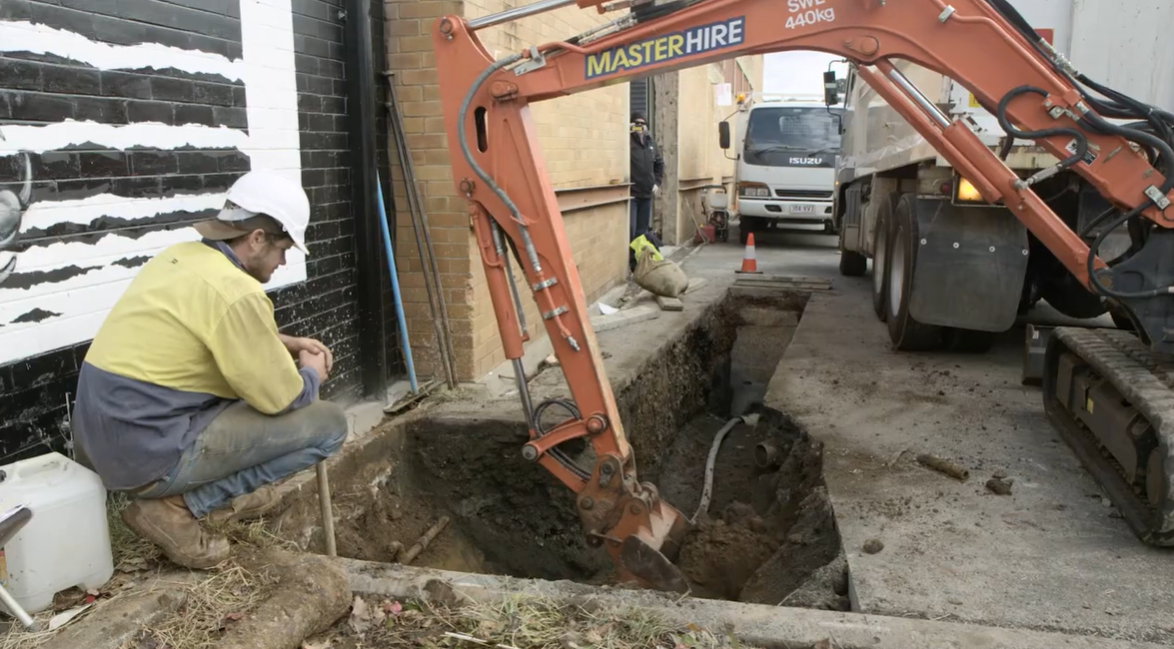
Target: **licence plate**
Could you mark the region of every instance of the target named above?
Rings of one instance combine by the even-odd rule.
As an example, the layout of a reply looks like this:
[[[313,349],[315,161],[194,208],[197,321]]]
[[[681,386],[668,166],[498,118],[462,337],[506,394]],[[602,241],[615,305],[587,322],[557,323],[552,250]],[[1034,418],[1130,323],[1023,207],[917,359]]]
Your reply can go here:
[[[814,206],[809,204],[793,204],[789,206],[789,212],[792,214],[810,214],[814,213]]]

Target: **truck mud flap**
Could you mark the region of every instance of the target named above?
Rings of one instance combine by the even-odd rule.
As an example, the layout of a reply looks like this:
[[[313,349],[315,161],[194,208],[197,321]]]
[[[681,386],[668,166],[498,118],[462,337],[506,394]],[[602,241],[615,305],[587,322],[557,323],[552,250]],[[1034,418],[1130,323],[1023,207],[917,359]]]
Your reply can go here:
[[[909,311],[917,321],[932,325],[996,332],[1008,330],[1015,322],[1028,263],[1028,234],[1024,225],[1004,208],[958,206],[945,199],[919,198],[916,203],[919,235]]]
[[[862,187],[859,182],[848,187],[843,193],[845,202],[841,227],[843,234],[844,247],[849,251],[863,253],[865,249],[863,231],[863,204]]]

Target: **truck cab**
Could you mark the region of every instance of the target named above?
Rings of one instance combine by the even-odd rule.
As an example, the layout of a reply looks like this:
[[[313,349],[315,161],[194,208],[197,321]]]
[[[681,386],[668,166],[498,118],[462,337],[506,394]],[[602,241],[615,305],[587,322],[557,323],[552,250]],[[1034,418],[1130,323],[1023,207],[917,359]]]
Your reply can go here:
[[[835,175],[840,148],[840,107],[828,107],[821,100],[783,99],[750,100],[742,99],[736,114],[735,169],[736,207],[743,244],[749,233],[770,228],[835,233],[834,208]],[[719,125],[719,139],[723,150],[731,148],[727,121]]]

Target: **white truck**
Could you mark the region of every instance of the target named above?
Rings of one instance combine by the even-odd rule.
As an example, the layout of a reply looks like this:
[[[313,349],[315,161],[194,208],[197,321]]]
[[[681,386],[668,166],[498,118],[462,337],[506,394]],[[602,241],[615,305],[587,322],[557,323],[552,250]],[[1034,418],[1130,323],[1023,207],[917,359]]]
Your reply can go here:
[[[753,95],[740,101],[734,117],[736,162],[734,184],[741,240],[744,244],[749,233],[774,228],[827,232],[834,232],[833,204],[836,161],[840,148],[839,107],[825,105],[819,98],[768,98],[762,95]],[[719,144],[725,150],[731,149],[729,121],[719,123]]]
[[[872,258],[873,304],[878,319],[887,322],[893,346],[901,350],[924,350],[942,346],[959,351],[986,351],[994,334],[1010,329],[1018,318],[1041,299],[1060,312],[1073,318],[1092,318],[1106,313],[1105,301],[1082,287],[1003,205],[988,204],[905,120],[849,68],[842,105],[837,91],[826,90],[824,104],[843,107],[842,153],[836,168],[834,220],[840,235],[840,273],[850,276],[864,275]],[[1167,110],[1174,110],[1174,47],[1160,26],[1174,24],[1174,3],[1146,3],[1146,19],[1138,22],[1136,12],[1115,0],[1010,0],[1027,22],[1080,70],[1099,83]],[[894,62],[922,95],[953,118],[961,118],[991,149],[1003,154],[1006,164],[1024,179],[1059,162],[1028,141],[1008,139],[995,114],[983,109],[965,87],[947,77],[907,61]],[[1090,244],[1101,229],[1096,219],[1110,206],[1074,172],[1062,171],[1033,185],[1034,192]],[[1109,261],[1129,247],[1131,234],[1123,226],[1102,244],[1099,255]],[[1131,326],[1125,319],[1111,312],[1120,327]]]

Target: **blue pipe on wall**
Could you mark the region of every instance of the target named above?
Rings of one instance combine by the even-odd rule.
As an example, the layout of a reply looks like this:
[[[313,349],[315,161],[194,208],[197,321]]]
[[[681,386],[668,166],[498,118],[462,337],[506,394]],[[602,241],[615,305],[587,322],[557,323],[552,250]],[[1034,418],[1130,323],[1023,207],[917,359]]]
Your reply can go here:
[[[392,246],[380,179],[376,173],[376,189],[380,224],[394,299],[398,328],[411,388],[413,394],[418,393],[418,386],[405,319],[399,282]]]

